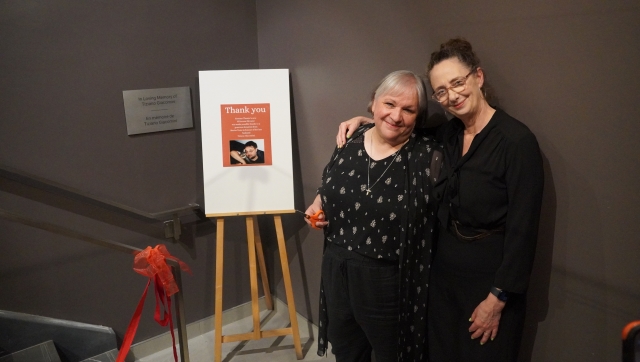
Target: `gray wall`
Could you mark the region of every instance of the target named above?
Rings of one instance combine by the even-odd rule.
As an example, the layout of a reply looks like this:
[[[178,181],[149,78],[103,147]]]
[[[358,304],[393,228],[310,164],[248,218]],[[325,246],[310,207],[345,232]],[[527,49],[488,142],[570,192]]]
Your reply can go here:
[[[291,72],[301,179],[304,200],[299,207],[304,211],[315,196],[322,172],[335,146],[335,136],[339,122],[356,115],[365,113],[371,92],[378,81],[392,70],[405,69],[421,72],[429,50],[422,37],[427,31],[421,19],[426,10],[426,5],[415,2],[399,10],[394,2],[360,2],[320,1],[257,1],[259,56],[261,68],[290,68]],[[323,240],[321,232],[306,227],[296,228],[297,224],[288,228],[291,268],[297,310],[315,321],[318,315],[320,268]],[[284,299],[284,287],[276,274],[278,295]],[[270,250],[274,256],[274,262],[278,263],[277,250]]]
[[[545,193],[538,249],[529,297],[529,315],[521,360],[546,361],[620,361],[620,331],[627,322],[640,318],[640,249],[635,244],[640,234],[640,194],[635,187],[640,176],[638,152],[632,142],[640,130],[637,90],[640,86],[640,72],[636,64],[640,56],[640,4],[636,1],[471,1],[445,2],[279,1],[257,2],[260,67],[290,67],[293,81],[298,135],[305,202],[310,203],[334,143],[336,123],[363,113],[371,87],[385,74],[400,67],[423,72],[430,52],[450,37],[464,36],[474,44],[504,110],[526,123],[537,136],[545,159]],[[321,235],[304,229],[291,239],[300,243],[308,282],[311,314],[315,319]],[[308,308],[297,298],[298,309]]]
[[[422,71],[431,51],[451,36],[464,36],[474,44],[504,109],[527,124],[538,137],[545,159],[545,192],[538,250],[529,297],[529,315],[522,359],[537,361],[620,361],[620,331],[626,322],[639,318],[640,249],[634,245],[640,232],[640,196],[634,185],[640,176],[637,151],[632,148],[632,137],[639,132],[637,91],[640,87],[640,73],[636,63],[640,56],[640,5],[635,1],[502,1],[425,2],[421,1],[320,1],[192,2],[188,7],[174,2],[122,3],[120,7],[104,2],[58,2],[54,4],[8,1],[0,7],[0,162],[140,209],[158,211],[202,200],[198,128],[132,137],[126,136],[121,90],[191,85],[198,124],[197,71],[205,69],[290,68],[294,106],[294,150],[298,208],[310,203],[333,146],[337,122],[364,112],[371,88],[384,75],[399,68]],[[0,220],[0,287],[0,308],[109,325],[123,332],[145,280],[130,270],[131,259]],[[38,193],[0,179],[0,204],[5,208],[86,230],[98,236],[143,246],[164,242],[157,230],[142,222]],[[213,312],[214,225],[202,223],[187,226],[182,244],[169,245],[171,251],[194,268],[194,277],[184,277],[188,319],[192,322]],[[306,228],[297,217],[285,216],[284,222],[298,312],[316,320],[322,238],[320,234]],[[225,292],[225,309],[249,300],[243,220],[227,220],[226,267]],[[279,297],[284,299],[271,219],[260,217],[271,281]],[[148,321],[141,326],[138,340],[163,332]]]
[[[0,5],[0,159],[2,164],[148,212],[158,212],[202,201],[202,188],[197,75],[199,70],[258,68],[255,5],[253,1],[192,1],[188,4],[174,1],[57,1],[3,1]],[[123,334],[147,280],[131,270],[133,258],[0,219],[0,309],[10,310],[109,326]],[[167,243],[170,251],[190,265],[195,275],[184,275],[184,284],[187,320],[192,321],[212,315],[215,248],[215,227],[210,223],[186,225],[181,245],[166,240],[157,225],[30,189],[0,178],[0,208],[56,223],[94,236],[126,243],[138,247]],[[196,128],[127,137],[122,96],[122,90],[191,86]],[[246,260],[244,225],[232,219],[227,225],[227,241],[225,256],[232,260]],[[143,340],[166,331],[153,322],[153,298],[151,294],[135,341]],[[250,300],[249,288],[244,284],[229,282],[225,287],[224,304],[228,308]],[[245,263],[227,263],[225,270],[228,277],[248,280],[248,269]]]

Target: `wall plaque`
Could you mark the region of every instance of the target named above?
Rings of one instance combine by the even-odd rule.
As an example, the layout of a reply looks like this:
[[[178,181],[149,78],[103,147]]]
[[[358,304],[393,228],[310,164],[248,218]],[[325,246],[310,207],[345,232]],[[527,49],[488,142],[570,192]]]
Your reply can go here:
[[[123,91],[123,97],[128,135],[163,131],[193,127],[190,92],[189,87],[175,87],[173,88],[164,88],[140,90],[127,90]]]

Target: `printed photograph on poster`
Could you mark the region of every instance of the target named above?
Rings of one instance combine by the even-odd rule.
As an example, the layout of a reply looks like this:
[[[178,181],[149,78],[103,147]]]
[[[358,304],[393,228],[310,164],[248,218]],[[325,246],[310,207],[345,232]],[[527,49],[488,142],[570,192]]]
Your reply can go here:
[[[264,140],[260,139],[256,139],[254,140],[234,140],[230,141],[230,158],[231,165],[246,165],[263,164],[265,163],[264,152]]]
[[[270,103],[262,104],[220,104],[221,115],[223,167],[232,167],[245,165],[256,166],[272,165],[271,140],[270,113]]]

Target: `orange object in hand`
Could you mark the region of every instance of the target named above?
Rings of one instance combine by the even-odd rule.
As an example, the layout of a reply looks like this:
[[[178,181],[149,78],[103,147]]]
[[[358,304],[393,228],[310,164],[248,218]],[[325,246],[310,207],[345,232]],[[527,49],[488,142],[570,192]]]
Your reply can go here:
[[[299,210],[294,210],[304,215],[304,217],[310,221],[311,225],[313,228],[321,230],[322,228],[316,226],[316,222],[320,222],[325,221],[324,218],[324,214],[323,210],[319,210],[313,215],[309,215]],[[322,219],[320,219],[321,214],[322,215]]]

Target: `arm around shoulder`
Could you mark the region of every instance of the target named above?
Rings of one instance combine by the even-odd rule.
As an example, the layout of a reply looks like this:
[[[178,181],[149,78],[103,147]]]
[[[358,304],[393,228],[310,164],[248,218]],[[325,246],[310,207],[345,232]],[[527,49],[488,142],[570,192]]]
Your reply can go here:
[[[366,124],[374,122],[372,119],[362,116],[357,116],[341,123],[336,137],[336,141],[338,148],[342,147],[346,144],[346,140],[351,137],[351,136],[360,126]]]

